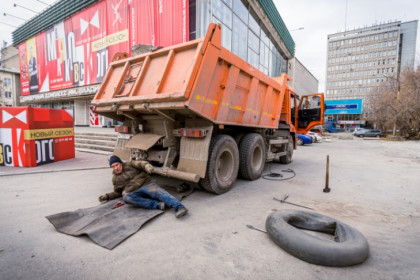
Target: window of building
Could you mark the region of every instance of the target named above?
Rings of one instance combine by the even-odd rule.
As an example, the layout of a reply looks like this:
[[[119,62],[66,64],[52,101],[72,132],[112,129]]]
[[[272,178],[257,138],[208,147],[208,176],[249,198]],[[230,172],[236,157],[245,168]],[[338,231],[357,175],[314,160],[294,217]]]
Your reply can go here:
[[[259,53],[259,46],[260,44],[258,36],[254,34],[255,33],[250,30],[249,31],[248,37],[249,36],[248,42],[248,46],[257,54]]]
[[[213,15],[222,23],[230,29],[232,29],[232,11],[221,1],[223,0],[216,0],[214,1],[213,2]]]
[[[11,92],[9,91],[5,91],[5,98],[12,98]]]
[[[248,42],[247,44],[248,38],[247,39],[248,29],[245,23],[240,20],[235,14],[233,17],[233,24],[232,45],[232,52],[239,56],[240,57],[245,60],[247,60],[247,48]],[[240,0],[237,0],[235,3],[238,1],[240,2]]]
[[[248,10],[244,3],[240,0],[233,0],[233,10],[235,14],[245,22],[245,24],[248,24]]]
[[[10,86],[11,84],[11,79],[9,78],[4,78],[4,86]]]
[[[260,34],[260,25],[259,25],[257,20],[257,16],[254,15],[252,11],[249,14],[249,26],[252,31],[259,36]]]

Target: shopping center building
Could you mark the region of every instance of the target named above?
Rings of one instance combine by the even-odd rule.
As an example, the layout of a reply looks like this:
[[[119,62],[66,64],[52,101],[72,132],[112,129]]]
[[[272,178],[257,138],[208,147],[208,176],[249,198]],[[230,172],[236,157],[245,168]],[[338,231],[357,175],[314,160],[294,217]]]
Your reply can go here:
[[[205,36],[209,23],[214,22],[222,24],[222,45],[266,74],[273,77],[289,71],[288,62],[294,58],[295,43],[272,0],[163,0],[159,1],[149,0],[87,0],[81,1],[61,0],[24,24],[13,32],[13,43],[19,50],[19,65],[21,76],[21,104],[42,107],[66,109],[74,115],[75,125],[105,126],[113,124],[111,120],[99,116],[91,111],[90,102],[98,88],[114,55],[118,52],[126,52],[130,54],[133,46],[143,45],[160,46],[164,47],[181,43]]]

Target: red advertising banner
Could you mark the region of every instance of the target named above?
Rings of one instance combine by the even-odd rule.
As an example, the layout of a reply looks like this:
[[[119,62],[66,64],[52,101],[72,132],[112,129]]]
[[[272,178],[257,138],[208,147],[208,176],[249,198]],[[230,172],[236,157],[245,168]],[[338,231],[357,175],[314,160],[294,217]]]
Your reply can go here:
[[[162,0],[160,1],[154,1],[155,5],[154,15],[155,19],[155,45],[164,47],[177,44],[188,41],[189,30],[188,29],[188,0]]]
[[[131,53],[131,46],[138,44],[150,44],[156,46],[167,46],[184,42],[188,40],[188,0],[103,0],[56,24],[47,30],[26,41],[19,45],[19,60],[20,66],[22,95],[33,94],[98,83],[102,81],[109,63],[116,52],[126,52]]]
[[[83,48],[84,66],[84,84],[92,84],[100,82],[105,74],[108,64],[108,55],[106,46],[107,24],[106,1],[102,1],[80,12],[72,17],[73,27],[73,31],[75,35],[75,44],[76,48],[79,48],[79,53]]]
[[[74,139],[73,118],[64,110],[26,107],[0,107],[0,166],[32,167],[51,162],[74,158],[75,154]]]
[[[129,34],[130,20],[130,9],[128,4],[128,0],[106,0],[107,8],[107,33],[106,44],[108,49],[109,61],[113,58],[114,54],[118,52],[126,52],[131,54]]]
[[[154,0],[132,0],[130,4],[131,34],[131,47],[138,44],[151,45],[155,45],[155,31],[154,8]]]
[[[46,41],[46,32],[41,32],[43,33],[40,33],[35,36],[37,50],[38,68],[37,66],[38,76],[38,88],[39,92],[45,92],[49,91],[48,70],[47,54]]]
[[[26,42],[22,42],[18,47],[19,55],[19,66],[20,70],[21,86],[21,95],[23,96],[28,95],[30,94],[29,89],[29,72],[27,60],[27,53]]]

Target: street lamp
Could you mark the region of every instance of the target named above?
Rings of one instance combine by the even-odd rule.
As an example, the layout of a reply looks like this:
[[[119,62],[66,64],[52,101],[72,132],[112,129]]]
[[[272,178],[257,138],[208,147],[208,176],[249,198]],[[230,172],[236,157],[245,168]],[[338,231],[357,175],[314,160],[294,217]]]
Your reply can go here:
[[[3,13],[4,16],[10,16],[21,20],[26,21],[25,19],[12,15],[7,13]]]
[[[24,9],[28,10],[37,14],[38,12],[35,11],[29,8],[23,6],[15,3],[14,6],[15,7],[20,7]]]

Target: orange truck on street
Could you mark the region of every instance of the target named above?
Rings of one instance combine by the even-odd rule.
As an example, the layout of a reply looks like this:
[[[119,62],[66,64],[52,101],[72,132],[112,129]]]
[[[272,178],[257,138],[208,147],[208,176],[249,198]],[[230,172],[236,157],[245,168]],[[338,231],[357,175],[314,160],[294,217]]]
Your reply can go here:
[[[125,53],[116,55],[110,65],[99,89],[92,102],[95,112],[124,123],[116,128],[120,133],[115,153],[126,159],[149,161],[154,167],[154,173],[198,183],[206,190],[214,193],[221,194],[231,189],[238,175],[245,179],[254,180],[261,176],[266,162],[277,160],[284,164],[291,163],[293,151],[297,147],[296,133],[304,134],[313,126],[323,124],[324,100],[323,94],[312,94],[298,97],[287,83],[291,78],[286,74],[273,78],[266,75],[222,46],[220,25],[210,24],[206,37],[129,58]]]

